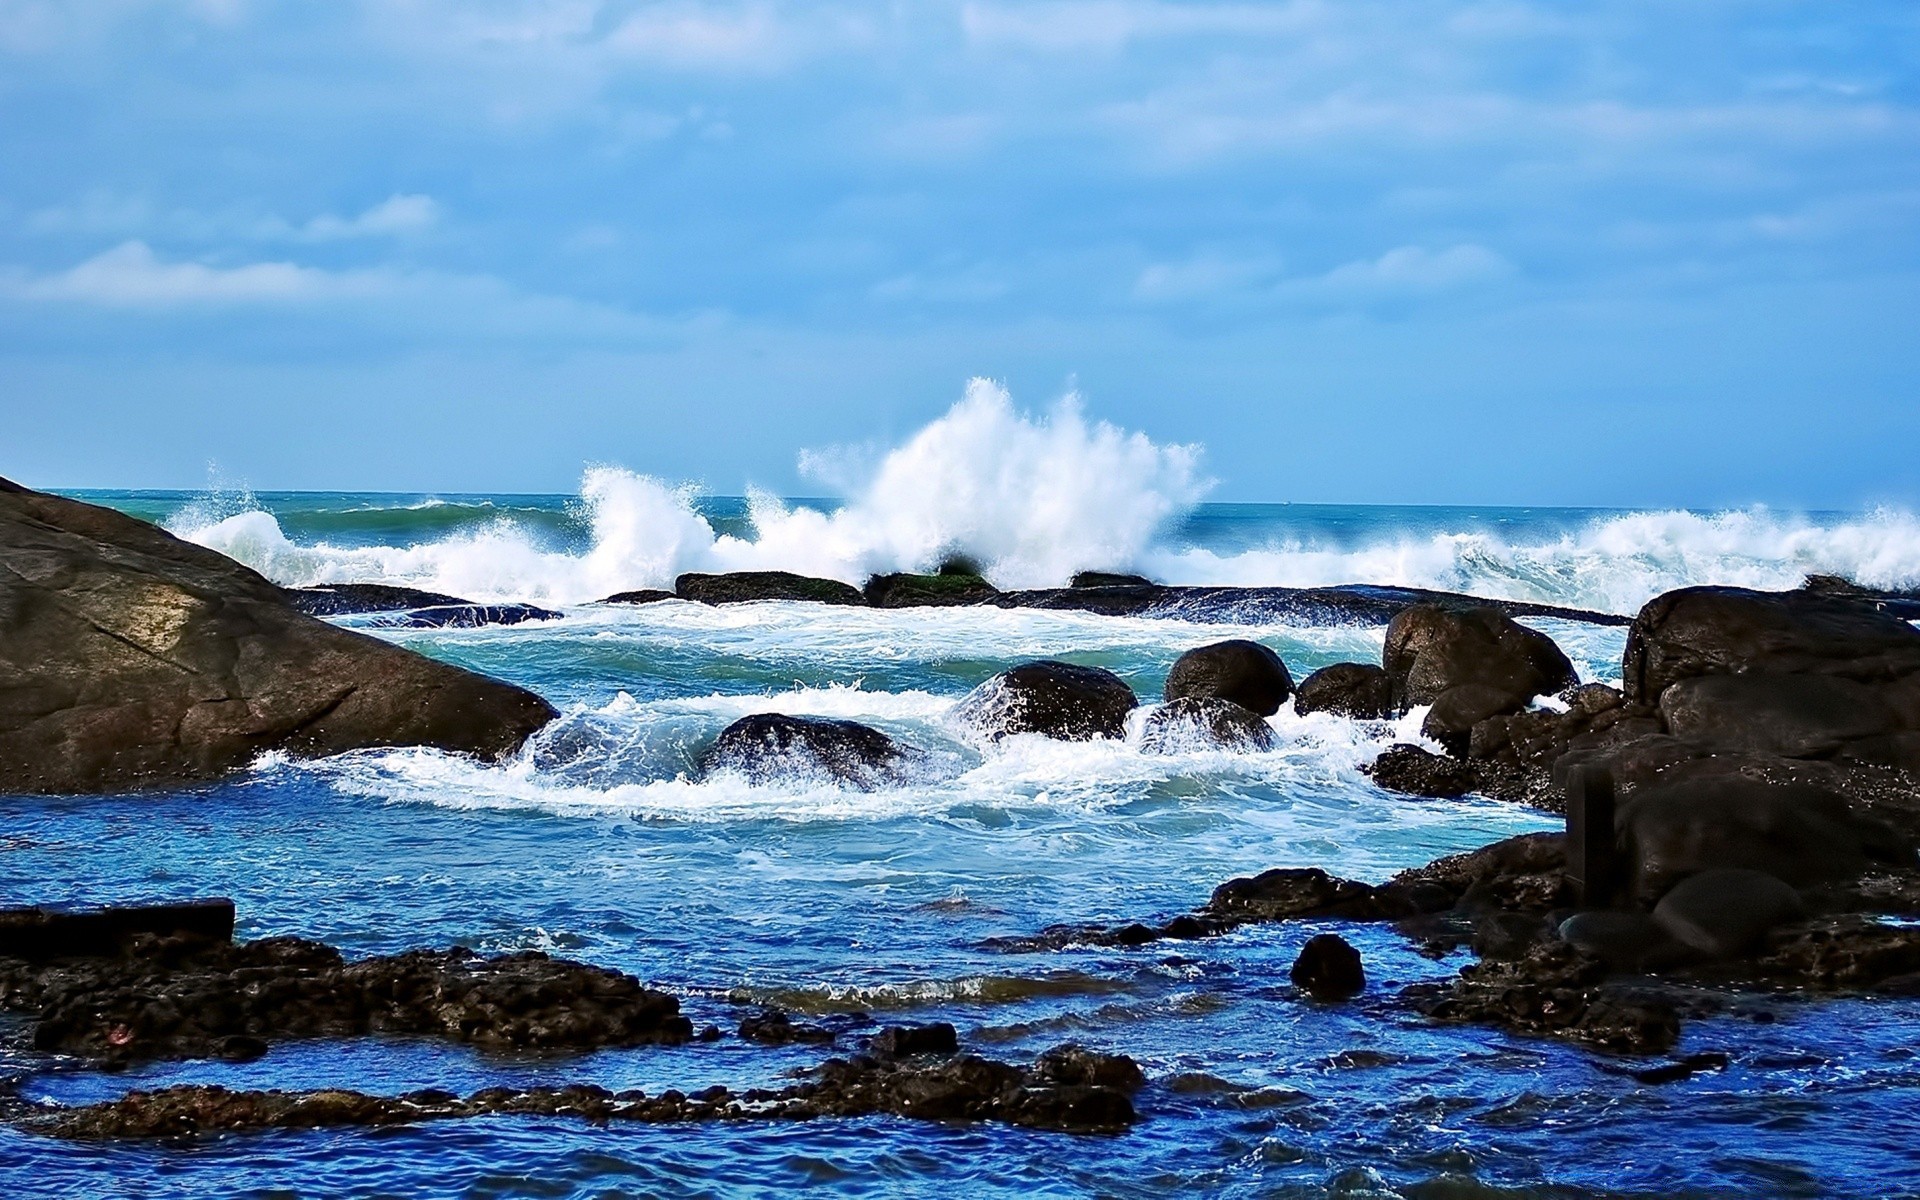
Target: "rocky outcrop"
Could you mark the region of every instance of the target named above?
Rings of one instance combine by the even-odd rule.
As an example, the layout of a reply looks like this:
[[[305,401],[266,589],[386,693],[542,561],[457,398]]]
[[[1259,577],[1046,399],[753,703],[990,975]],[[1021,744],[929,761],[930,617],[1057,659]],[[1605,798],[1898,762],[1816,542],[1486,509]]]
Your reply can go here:
[[[1236,704],[1261,717],[1272,716],[1293,692],[1293,680],[1280,656],[1264,644],[1240,638],[1212,644],[1182,653],[1170,669],[1164,685],[1164,698],[1169,701],[1188,699],[1216,699]]]
[[[338,616],[467,605],[473,602],[455,596],[402,586],[372,583],[350,583],[286,589],[285,593],[294,607],[313,616]]]
[[[1178,753],[1209,749],[1226,749],[1247,752],[1272,750],[1278,743],[1271,727],[1255,713],[1232,702],[1220,699],[1184,697],[1159,706],[1147,718],[1141,741],[1142,749],[1150,753]]]
[[[1149,578],[1135,574],[1100,571],[1079,571],[1071,577],[1069,586],[1076,589],[1118,587],[1150,587],[1155,586]]]
[[[1407,743],[1398,743],[1390,747],[1364,770],[1380,788],[1398,793],[1432,799],[1458,798],[1474,791],[1482,785],[1481,778],[1471,763],[1455,757],[1435,754],[1419,746]]]
[[[1365,975],[1360,954],[1351,944],[1335,934],[1318,934],[1306,942],[1290,970],[1290,979],[1295,986],[1318,1000],[1333,1001],[1348,999],[1365,989]]]
[[[1392,680],[1382,667],[1370,664],[1354,663],[1336,663],[1313,672],[1297,686],[1294,695],[1294,710],[1299,716],[1322,711],[1357,720],[1380,720],[1394,715]]]
[[[923,1120],[997,1121],[1037,1129],[1079,1133],[1119,1133],[1136,1120],[1129,1094],[1144,1082],[1133,1060],[1067,1045],[1047,1052],[1027,1068],[964,1054],[938,1060],[830,1059],[791,1087],[733,1092],[721,1085],[686,1093],[671,1089],[652,1096],[635,1089],[616,1093],[594,1085],[483,1089],[463,1099],[447,1091],[423,1090],[388,1098],[339,1088],[301,1092],[231,1090],[215,1085],[187,1085],[129,1093],[119,1099],[87,1106],[30,1109],[13,1114],[24,1129],[69,1140],[172,1139],[267,1130],[389,1126],[490,1115],[568,1116],[598,1124],[621,1122],[785,1121],[884,1115]]]
[[[674,594],[681,599],[716,605],[760,601],[804,601],[841,605],[862,605],[865,601],[859,589],[838,580],[810,577],[783,571],[748,571],[720,574],[684,573],[675,580]]]
[[[1390,679],[1395,709],[1432,705],[1422,732],[1457,753],[1465,751],[1474,725],[1485,718],[1526,710],[1536,696],[1557,694],[1578,685],[1577,676],[1568,658],[1548,636],[1522,626],[1495,607],[1458,608],[1423,603],[1403,610],[1388,624],[1382,664]]]
[[[613,594],[603,598],[596,603],[609,604],[642,605],[678,599],[674,592],[660,589],[637,589]]]
[[[728,725],[702,757],[703,771],[732,771],[757,782],[768,782],[795,775],[825,775],[841,785],[871,788],[895,781],[908,756],[906,750],[883,732],[852,721],[813,717],[800,717],[776,714],[753,714]]]
[[[469,604],[463,603],[416,609],[398,613],[376,615],[368,623],[371,627],[412,629],[431,628],[477,628],[487,626],[520,624],[528,621],[561,619],[562,613],[528,604]]]
[[[511,752],[556,713],[529,692],[327,623],[296,610],[280,588],[236,562],[112,510],[27,490],[0,480],[0,792],[102,792],[216,777],[271,749],[308,757],[376,746],[423,745],[491,757]]]
[[[1061,740],[1082,741],[1098,738],[1122,739],[1127,715],[1139,703],[1131,688],[1112,671],[1049,660],[1025,664],[995,676],[976,688],[955,710],[955,720],[990,739],[1025,733],[1036,733]]]
[[[935,574],[898,573],[875,576],[868,580],[863,591],[866,602],[876,608],[940,607],[979,605],[991,603],[1001,596],[1000,590],[976,573],[942,572]]]

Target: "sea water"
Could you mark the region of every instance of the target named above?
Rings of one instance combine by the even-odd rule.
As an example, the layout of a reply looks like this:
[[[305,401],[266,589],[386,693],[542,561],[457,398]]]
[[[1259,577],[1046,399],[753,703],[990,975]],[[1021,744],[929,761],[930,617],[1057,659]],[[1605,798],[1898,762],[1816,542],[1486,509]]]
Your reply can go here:
[[[474,630],[369,630],[377,637],[535,689],[563,713],[519,754],[496,766],[423,750],[366,751],[312,763],[269,756],[228,782],[114,798],[0,797],[0,899],[7,903],[233,896],[242,937],[300,934],[360,955],[459,944],[490,952],[532,948],[624,970],[676,995],[696,1024],[730,1028],[763,1005],[884,1022],[951,1020],[968,1049],[1016,1060],[1066,1040],[1135,1056],[1151,1078],[1133,1131],[1099,1138],[888,1118],[648,1127],[505,1116],[408,1128],[280,1132],[168,1144],[72,1145],[0,1130],[7,1196],[312,1195],[475,1196],[762,1195],[806,1188],[827,1196],[1883,1196],[1920,1193],[1920,1072],[1910,1000],[1754,1001],[1754,1014],[1691,1022],[1679,1051],[1725,1050],[1733,1065],[1674,1084],[1636,1084],[1617,1061],[1561,1043],[1427,1023],[1393,1001],[1407,983],[1450,977],[1468,958],[1428,959],[1386,927],[1303,921],[1144,947],[1009,955],[985,943],[1057,923],[1153,920],[1195,907],[1228,877],[1305,864],[1367,881],[1554,820],[1488,800],[1422,801],[1375,790],[1359,767],[1419,725],[1278,713],[1272,752],[1144,754],[1135,724],[1122,742],[978,741],[950,719],[960,698],[999,669],[1044,656],[1111,668],[1151,704],[1180,652],[1223,637],[1258,638],[1299,676],[1338,660],[1378,661],[1383,631],[1357,626],[1229,625],[987,608],[885,611],[793,603],[602,605],[594,599],[693,569],[786,568],[850,578],[968,553],[1005,583],[1054,584],[1076,568],[1137,569],[1169,582],[1412,584],[1626,612],[1664,588],[1709,581],[1790,587],[1813,570],[1911,586],[1920,536],[1906,513],[1630,512],[1203,504],[1195,459],[1066,415],[1037,422],[986,403],[969,429],[920,448],[924,470],[965,458],[967,438],[1035,439],[1025,474],[855,489],[845,503],[702,495],[613,467],[591,469],[578,496],[90,493],[296,584],[376,580],[555,607],[558,619]],[[31,1099],[79,1103],[176,1082],[377,1091],[579,1082],[644,1089],[779,1086],[823,1056],[818,1047],[768,1048],[719,1043],[519,1059],[402,1038],[280,1044],[254,1064],[159,1063],[108,1076],[20,1054],[4,1064]],[[855,718],[927,752],[900,785],[863,792],[799,774],[770,781],[700,773],[699,753],[730,720],[763,711]],[[1330,927],[1359,945],[1371,986],[1356,1003],[1323,1007],[1293,994],[1286,972],[1301,943]],[[1618,681],[1621,629],[1541,619],[1587,680]],[[1037,496],[1049,453],[1088,482]],[[1114,484],[1152,494],[1112,512]]]

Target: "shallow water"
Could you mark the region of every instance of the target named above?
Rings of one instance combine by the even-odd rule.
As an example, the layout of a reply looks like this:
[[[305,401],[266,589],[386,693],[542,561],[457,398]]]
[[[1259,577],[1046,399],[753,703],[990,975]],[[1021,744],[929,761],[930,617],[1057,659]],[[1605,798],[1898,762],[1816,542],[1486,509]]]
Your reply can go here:
[[[1392,798],[1371,787],[1357,766],[1414,728],[1279,714],[1273,753],[1148,755],[1129,741],[1071,746],[1024,738],[983,746],[948,719],[959,697],[996,670],[1043,655],[1113,668],[1150,702],[1180,651],[1224,636],[1257,636],[1300,675],[1334,660],[1378,658],[1379,629],[1216,625],[978,609],[885,612],[783,603],[714,608],[674,602],[635,608],[573,604],[561,620],[482,630],[380,631],[378,636],[533,687],[565,712],[514,761],[488,767],[425,751],[365,752],[315,764],[265,760],[246,776],[205,788],[105,799],[0,798],[0,900],[18,902],[225,894],[239,902],[241,936],[300,933],[360,954],[459,943],[490,951],[532,947],[626,970],[677,994],[696,1023],[731,1027],[758,1004],[884,1020],[953,1020],[969,1048],[1017,1059],[1068,1039],[1136,1056],[1152,1078],[1133,1132],[1096,1138],[882,1119],[783,1126],[615,1127],[504,1117],[403,1129],[272,1134],[183,1145],[70,1146],[0,1130],[7,1195],[760,1195],[809,1186],[831,1195],[1879,1196],[1920,1193],[1920,1066],[1910,1045],[1917,1007],[1906,1000],[1755,1005],[1772,1023],[1726,1017],[1692,1024],[1680,1052],[1726,1050],[1731,1068],[1662,1087],[1635,1084],[1606,1059],[1570,1047],[1420,1022],[1391,1003],[1401,985],[1451,974],[1465,959],[1429,962],[1384,928],[1341,927],[1364,953],[1372,987],[1358,1004],[1324,1008],[1293,997],[1285,972],[1315,923],[1250,928],[1202,942],[1037,954],[992,953],[981,942],[1062,922],[1150,919],[1194,907],[1222,880],[1274,866],[1313,864],[1366,880],[1553,821],[1508,805]],[[77,1103],[176,1081],[380,1091],[578,1080],[644,1088],[772,1085],[822,1052],[721,1043],[506,1061],[440,1045],[377,1040],[281,1045],[255,1064],[162,1064],[108,1077],[20,1058],[31,1097]],[[727,722],[754,710],[828,714],[867,721],[928,752],[907,784],[866,793],[806,780],[699,779],[698,752]],[[377,498],[303,497],[279,517],[295,541],[399,545]],[[1622,630],[1540,620],[1590,679],[1617,679]],[[157,497],[154,516],[178,513],[183,497]]]

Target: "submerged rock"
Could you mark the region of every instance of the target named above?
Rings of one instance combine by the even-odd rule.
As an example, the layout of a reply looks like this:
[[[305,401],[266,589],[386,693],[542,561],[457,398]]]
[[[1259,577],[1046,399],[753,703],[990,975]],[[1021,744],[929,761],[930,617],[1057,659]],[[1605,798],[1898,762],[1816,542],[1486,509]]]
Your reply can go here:
[[[121,513],[0,482],[0,676],[10,681],[0,696],[0,793],[101,792],[211,778],[248,764],[266,750],[312,757],[368,747],[418,745],[492,757],[511,752],[557,714],[530,692],[328,623],[294,609],[284,591],[241,564]]]
[[[1295,713],[1301,715],[1322,711],[1358,720],[1379,720],[1394,715],[1391,679],[1383,668],[1371,664],[1337,663],[1314,672],[1299,684],[1294,695]]]
[[[1560,693],[1578,685],[1577,675],[1564,653],[1545,635],[1525,627],[1494,607],[1457,608],[1423,603],[1403,610],[1388,626],[1382,664],[1392,682],[1394,707],[1402,710],[1424,704],[1434,706],[1422,731],[1458,754],[1465,752],[1474,725],[1488,717],[1525,710],[1537,695]]]
[[[660,589],[639,589],[611,594],[596,603],[611,604],[642,605],[677,599],[679,598],[674,592]]]
[[[1159,706],[1148,717],[1142,736],[1142,750],[1153,753],[1175,753],[1205,748],[1221,748],[1243,751],[1266,751],[1277,747],[1277,740],[1270,726],[1256,714],[1237,704],[1221,699],[1184,697]]]
[[[1291,968],[1290,977],[1294,985],[1320,1001],[1337,1001],[1347,999],[1364,991],[1365,978],[1361,957],[1357,949],[1336,934],[1319,934],[1307,941]]]
[[[294,608],[313,616],[339,616],[471,604],[469,600],[440,593],[407,587],[373,583],[354,583],[287,589],[286,593]]]
[[[764,601],[805,601],[844,605],[860,605],[865,603],[859,589],[838,580],[810,577],[783,571],[748,571],[721,574],[687,573],[676,578],[674,591],[677,598],[709,604],[722,604]]]
[[[908,757],[904,748],[883,732],[853,721],[772,713],[746,716],[728,726],[701,758],[702,771],[732,770],[761,783],[794,773],[824,773],[842,784],[870,788],[893,781]]]
[[[383,628],[475,628],[493,625],[512,625],[535,620],[554,620],[562,618],[562,613],[527,604],[457,604],[424,608],[396,614],[377,616],[368,624]]]
[[[1471,764],[1460,759],[1438,755],[1412,744],[1401,743],[1388,747],[1365,771],[1379,787],[1392,791],[1428,798],[1458,798],[1475,790],[1480,782]]]
[[[1021,665],[993,677],[974,690],[955,710],[955,719],[994,739],[1016,734],[1035,733],[1062,740],[1120,739],[1124,736],[1126,716],[1139,703],[1131,688],[1112,671],[1047,660]]]
[[[800,1082],[780,1090],[752,1089],[737,1093],[719,1085],[688,1094],[673,1089],[652,1097],[636,1090],[616,1093],[594,1085],[483,1089],[464,1099],[433,1088],[390,1098],[341,1089],[300,1092],[230,1090],[216,1085],[187,1085],[130,1093],[117,1100],[79,1107],[39,1109],[22,1118],[24,1128],[55,1137],[77,1140],[176,1138],[266,1130],[395,1125],[497,1114],[577,1117],[594,1123],[804,1120],[882,1115],[929,1120],[991,1120],[1038,1129],[1079,1133],[1119,1132],[1136,1120],[1129,1093],[1140,1085],[1139,1069],[1131,1060],[1067,1046],[1046,1053],[1030,1070],[965,1054],[939,1062],[882,1060],[868,1057],[829,1060]]]
[[[1204,646],[1182,654],[1169,670],[1164,689],[1165,700],[1214,699],[1232,702],[1262,718],[1272,716],[1292,693],[1293,683],[1288,669],[1277,653],[1259,642],[1237,639]]]
[[[738,1032],[741,1039],[767,1045],[784,1045],[796,1043],[832,1043],[836,1037],[834,1032],[821,1026],[794,1022],[789,1013],[776,1009],[768,1009],[740,1021]]]

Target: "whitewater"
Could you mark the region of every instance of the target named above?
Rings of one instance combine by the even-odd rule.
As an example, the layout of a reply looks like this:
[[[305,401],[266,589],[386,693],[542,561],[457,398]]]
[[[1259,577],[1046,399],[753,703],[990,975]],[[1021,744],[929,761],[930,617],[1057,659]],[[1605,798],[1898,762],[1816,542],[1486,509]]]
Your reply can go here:
[[[576,497],[354,497],[307,537],[286,527],[287,516],[246,491],[211,494],[157,515],[179,536],[231,555],[290,587],[357,581],[401,584],[480,600],[575,605],[632,589],[669,588],[683,571],[783,570],[859,584],[876,573],[931,570],[958,556],[1003,588],[1061,586],[1078,570],[1134,571],[1164,583],[1299,586],[1388,583],[1629,614],[1659,592],[1700,583],[1787,589],[1818,573],[1892,590],[1920,585],[1920,516],[1901,509],[1803,514],[1756,507],[1725,512],[1212,504],[1200,447],[1161,443],[1088,418],[1073,395],[1041,414],[1021,411],[1001,386],[975,379],[955,407],[861,471],[847,469],[854,455],[829,449],[800,452],[802,471],[841,490],[845,500],[795,502],[752,488],[738,500],[612,465],[589,466]]]

